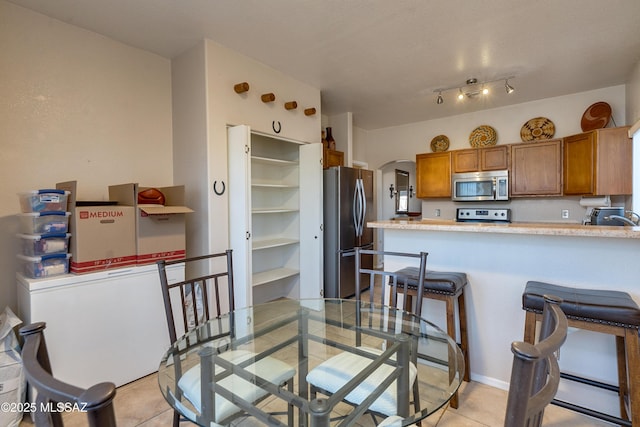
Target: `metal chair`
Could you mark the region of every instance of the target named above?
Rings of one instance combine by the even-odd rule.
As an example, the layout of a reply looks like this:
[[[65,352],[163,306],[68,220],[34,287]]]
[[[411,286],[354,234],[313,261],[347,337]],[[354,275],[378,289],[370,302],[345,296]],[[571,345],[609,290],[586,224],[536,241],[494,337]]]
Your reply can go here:
[[[63,426],[62,413],[65,408],[72,408],[86,412],[89,427],[115,427],[116,423],[113,403],[116,393],[116,388],[113,383],[105,382],[94,385],[87,389],[80,388],[61,381],[53,377],[43,331],[46,327],[44,321],[21,327],[20,334],[24,340],[22,355],[25,375],[29,384],[36,393],[34,407],[35,427]]]
[[[227,313],[233,317],[234,301],[232,250],[223,252],[171,261],[161,260],[157,262],[171,344],[175,343],[178,337],[176,330],[176,318],[178,318],[182,328],[188,332]],[[176,391],[183,394],[176,396],[177,401],[184,395],[201,414],[205,409],[214,413],[216,423],[225,424],[235,418],[246,414],[242,409],[220,396],[214,397],[215,408],[203,408],[202,402],[211,397],[211,388],[201,382],[201,374],[200,365],[195,366],[184,373],[180,372],[180,363],[175,363],[177,383]],[[296,371],[293,367],[272,357],[263,357],[246,368],[255,370],[256,374],[282,385],[292,386],[293,378]],[[256,403],[268,396],[268,392],[248,384],[243,390],[233,390],[241,398]],[[253,357],[255,353],[242,350],[233,350],[221,354],[222,358],[227,359],[231,362],[241,363]],[[167,267],[183,264],[186,279],[171,284],[167,274]],[[180,419],[180,414],[174,410],[173,426],[178,427]],[[293,409],[290,405],[287,412],[290,426],[293,421]],[[228,302],[228,311],[223,307],[225,295]],[[232,327],[225,336],[233,337],[234,332]],[[233,374],[227,379],[242,381]],[[229,322],[233,327],[233,318]],[[214,372],[218,373],[217,365]],[[180,315],[176,316],[178,310]]]
[[[445,302],[446,313],[447,333],[455,342],[456,338],[456,315],[458,319],[459,334],[460,340],[459,345],[463,353],[465,366],[464,381],[470,382],[470,370],[468,336],[465,302],[465,292],[468,282],[466,272],[447,272],[426,270],[424,287],[422,298],[426,298]],[[409,290],[405,297],[411,302],[411,298],[417,295],[416,286],[419,273],[416,267],[406,267],[396,272],[409,278]],[[460,405],[457,390],[450,402],[450,406],[455,409]],[[455,308],[457,304],[457,312]]]
[[[357,302],[356,325],[366,327],[362,322],[362,311],[366,311],[366,301],[363,300],[364,294],[368,294],[369,305],[398,307],[398,295],[402,289],[407,293],[409,285],[407,278],[391,271],[377,270],[363,267],[362,257],[375,255],[387,257],[401,257],[414,264],[418,261],[420,266],[419,292],[422,292],[426,268],[427,253],[423,252],[419,254],[356,249],[354,254],[356,267],[355,280],[355,298]],[[330,395],[336,392],[359,373],[365,367],[371,363],[372,359],[352,352],[343,352],[325,361],[310,371],[306,378],[313,397],[318,393]],[[369,407],[368,413],[384,418],[395,416],[397,405],[397,388],[394,381]],[[379,377],[377,370],[373,375],[367,378],[346,397],[346,402],[357,408],[379,385],[375,379]],[[417,350],[410,351],[409,386],[413,391],[413,402],[415,409],[419,410],[418,386],[416,381],[417,373]],[[356,333],[356,349],[376,356],[382,353],[380,349],[361,346],[361,333]],[[409,312],[420,313],[422,300],[417,298],[415,312],[405,299],[401,309]],[[361,279],[369,277],[368,283],[363,285]],[[386,368],[382,365],[378,370]]]
[[[558,389],[560,378],[560,372],[556,354],[566,339],[568,327],[568,319],[560,307],[562,300],[556,297],[545,295],[539,342],[535,345],[527,342],[514,342],[511,346],[512,353],[514,354],[504,427],[541,427],[545,408],[553,399]]]

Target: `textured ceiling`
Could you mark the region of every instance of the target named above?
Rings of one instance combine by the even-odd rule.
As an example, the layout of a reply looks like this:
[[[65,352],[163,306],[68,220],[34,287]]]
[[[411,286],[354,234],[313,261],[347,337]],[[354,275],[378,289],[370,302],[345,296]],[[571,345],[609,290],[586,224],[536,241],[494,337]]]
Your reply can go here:
[[[640,57],[640,0],[445,0],[36,0],[9,0],[13,3],[171,59],[206,37],[320,89],[322,94],[322,113],[328,116],[352,111],[355,125],[365,129],[375,129],[606,87],[625,83]],[[455,100],[456,90],[444,93],[445,103],[435,104],[435,89],[461,85],[472,76],[484,82],[509,75],[517,76],[510,82],[517,90],[507,97],[503,84],[494,85],[491,95],[481,99],[470,99],[461,104]]]

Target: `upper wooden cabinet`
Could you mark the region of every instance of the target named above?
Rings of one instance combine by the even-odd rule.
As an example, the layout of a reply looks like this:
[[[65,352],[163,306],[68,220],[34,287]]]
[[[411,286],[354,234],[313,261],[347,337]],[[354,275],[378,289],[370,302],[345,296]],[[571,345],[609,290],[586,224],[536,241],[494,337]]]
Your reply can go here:
[[[454,173],[473,172],[479,171],[500,170],[506,170],[509,166],[509,145],[502,145],[489,147],[457,150],[452,152],[452,168]]]
[[[344,166],[344,152],[335,150],[329,149],[325,147],[323,149],[323,168],[325,169],[334,166]]]
[[[564,195],[627,195],[632,193],[632,141],[628,136],[628,125],[627,127],[609,128],[600,129],[571,136],[564,138],[564,158],[563,165]]]
[[[511,162],[510,193],[512,197],[527,196],[562,196],[562,139],[539,142],[515,144],[511,145]]]
[[[416,196],[419,198],[438,198],[451,197],[451,152],[440,152],[436,153],[416,154]]]
[[[478,171],[480,166],[479,161],[479,156],[478,149],[464,149],[462,150],[456,150],[452,152],[452,167],[453,173],[472,172]]]

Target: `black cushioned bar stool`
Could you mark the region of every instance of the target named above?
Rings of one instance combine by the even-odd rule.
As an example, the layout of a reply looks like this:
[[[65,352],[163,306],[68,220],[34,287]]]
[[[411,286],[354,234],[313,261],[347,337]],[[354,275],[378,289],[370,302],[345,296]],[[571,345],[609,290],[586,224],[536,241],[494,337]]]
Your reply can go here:
[[[427,270],[425,279],[423,297],[443,301],[446,303],[447,333],[457,343],[456,324],[455,318],[456,314],[455,306],[457,301],[458,309],[457,313],[458,319],[460,340],[459,345],[462,351],[464,358],[465,369],[463,379],[468,382],[470,379],[470,369],[468,349],[468,340],[464,289],[467,284],[467,277],[466,273],[456,272],[440,272]],[[408,286],[411,289],[408,293],[408,299],[416,295],[418,275],[420,270],[415,267],[407,267],[397,271],[397,274],[408,278],[407,282]],[[457,392],[450,401],[451,408],[458,408],[458,395]]]
[[[543,294],[554,294],[563,300],[560,306],[568,318],[570,327],[614,335],[616,340],[616,347],[618,371],[618,386],[606,384],[569,374],[561,373],[562,378],[614,391],[619,394],[621,418],[588,409],[572,403],[556,400],[551,403],[620,425],[640,427],[640,348],[639,343],[640,309],[628,293],[610,290],[597,290],[573,288],[535,281],[528,281],[523,294],[523,308],[526,312],[524,341],[534,344],[536,333],[536,321],[540,320],[544,302]]]

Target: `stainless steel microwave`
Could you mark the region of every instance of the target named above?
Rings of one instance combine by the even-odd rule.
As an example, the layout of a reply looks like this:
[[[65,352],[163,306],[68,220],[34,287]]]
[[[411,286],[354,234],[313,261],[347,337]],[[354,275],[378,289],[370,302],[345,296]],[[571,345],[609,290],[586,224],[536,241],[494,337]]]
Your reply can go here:
[[[509,178],[507,169],[497,171],[488,171],[480,172],[460,173],[452,175],[452,200],[457,201],[504,201],[509,200]]]

